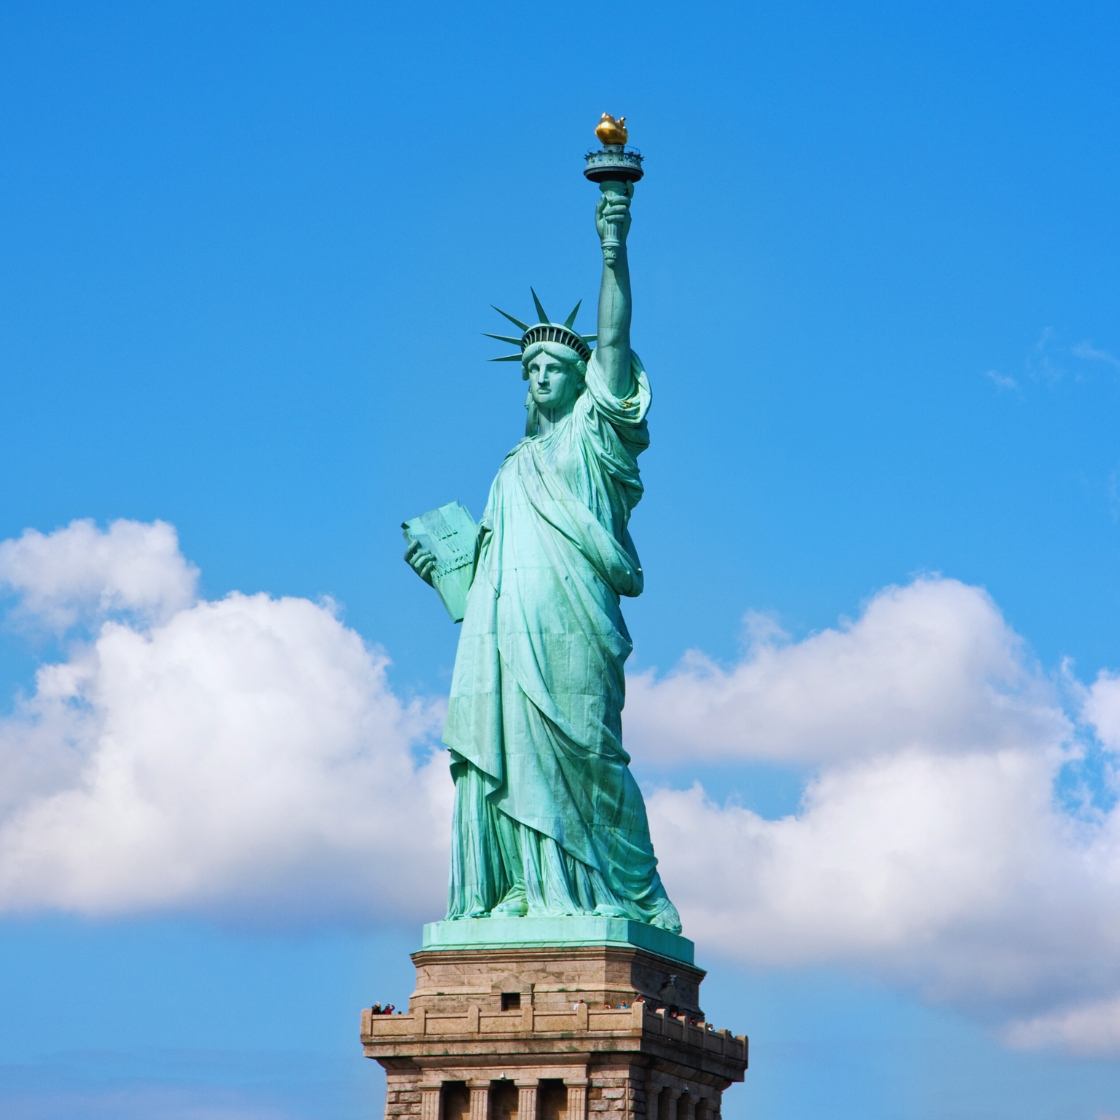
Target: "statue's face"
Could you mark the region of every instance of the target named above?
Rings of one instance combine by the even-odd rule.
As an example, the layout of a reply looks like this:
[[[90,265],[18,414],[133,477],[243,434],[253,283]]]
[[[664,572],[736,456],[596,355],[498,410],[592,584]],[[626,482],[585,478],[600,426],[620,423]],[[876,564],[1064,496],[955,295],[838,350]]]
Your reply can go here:
[[[574,366],[542,351],[531,360],[528,367],[531,394],[538,408],[551,411],[563,409],[573,403],[579,394],[583,380]]]

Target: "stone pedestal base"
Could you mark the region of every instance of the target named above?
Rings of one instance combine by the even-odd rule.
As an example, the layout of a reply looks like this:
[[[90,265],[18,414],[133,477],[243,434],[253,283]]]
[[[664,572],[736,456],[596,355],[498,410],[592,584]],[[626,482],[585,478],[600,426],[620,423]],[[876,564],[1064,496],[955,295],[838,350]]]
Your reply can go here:
[[[594,945],[534,945],[493,948],[425,949],[413,955],[418,980],[407,1014],[377,1015],[364,1011],[360,1035],[366,1054],[387,1070],[386,1120],[642,1120],[719,1120],[722,1091],[743,1078],[747,1063],[747,1038],[710,1028],[699,1007],[699,986],[705,974],[690,963],[656,954],[641,946],[617,943]]]

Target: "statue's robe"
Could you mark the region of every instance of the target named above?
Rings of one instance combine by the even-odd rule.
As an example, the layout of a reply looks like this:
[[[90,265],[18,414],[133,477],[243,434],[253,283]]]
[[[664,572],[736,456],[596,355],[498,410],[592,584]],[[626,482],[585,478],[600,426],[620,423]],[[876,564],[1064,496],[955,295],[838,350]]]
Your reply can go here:
[[[586,387],[569,415],[543,435],[522,440],[505,459],[495,479],[481,524],[475,571],[462,626],[444,735],[456,784],[449,918],[486,914],[503,900],[523,899],[530,914],[601,913],[632,917],[679,930],[679,919],[659,880],[643,801],[621,741],[625,661],[633,648],[620,610],[620,597],[641,594],[644,577],[627,527],[631,512],[643,494],[636,458],[648,445],[649,384],[635,357],[629,394],[615,398],[594,356],[588,364]]]

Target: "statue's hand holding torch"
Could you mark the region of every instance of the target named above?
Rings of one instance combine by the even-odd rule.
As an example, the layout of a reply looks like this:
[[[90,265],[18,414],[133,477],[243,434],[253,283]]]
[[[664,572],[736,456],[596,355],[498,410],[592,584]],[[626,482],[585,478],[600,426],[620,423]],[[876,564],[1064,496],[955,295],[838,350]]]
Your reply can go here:
[[[620,249],[625,243],[631,221],[630,202],[634,192],[633,182],[605,181],[600,183],[601,194],[596,207],[596,227],[601,240],[605,262],[610,266],[616,262]]]

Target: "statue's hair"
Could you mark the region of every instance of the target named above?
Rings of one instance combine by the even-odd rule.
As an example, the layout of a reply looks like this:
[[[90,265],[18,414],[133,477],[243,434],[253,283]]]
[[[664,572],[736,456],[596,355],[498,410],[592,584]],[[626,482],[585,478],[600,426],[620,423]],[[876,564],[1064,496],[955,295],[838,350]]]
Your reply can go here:
[[[542,341],[532,343],[526,347],[522,355],[523,374],[527,379],[529,363],[539,354],[543,352],[573,368],[581,379],[585,379],[587,371],[587,364],[574,349],[564,344],[550,341]]]

